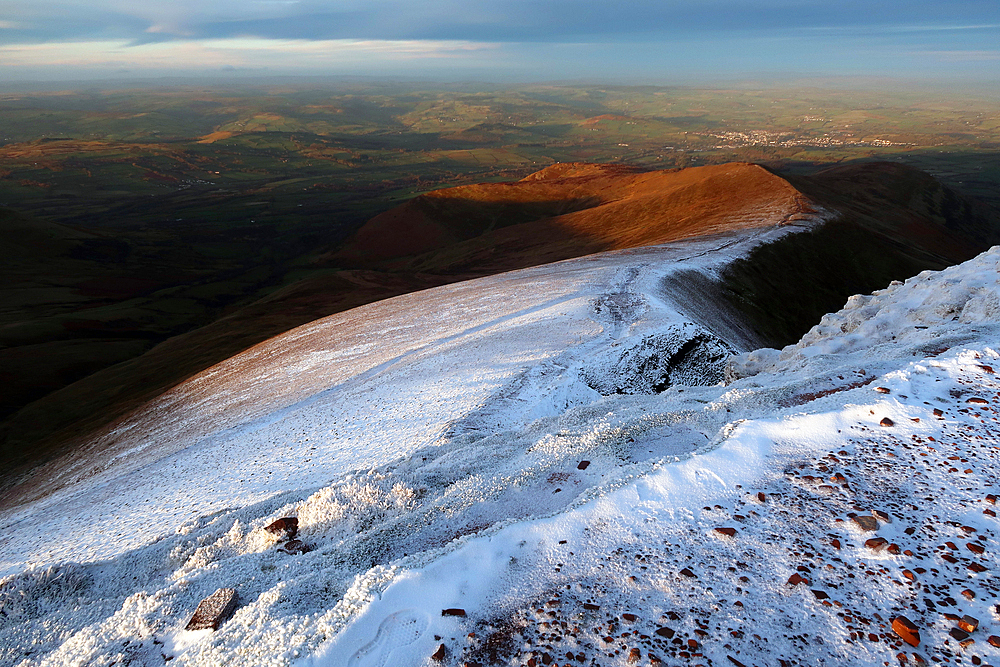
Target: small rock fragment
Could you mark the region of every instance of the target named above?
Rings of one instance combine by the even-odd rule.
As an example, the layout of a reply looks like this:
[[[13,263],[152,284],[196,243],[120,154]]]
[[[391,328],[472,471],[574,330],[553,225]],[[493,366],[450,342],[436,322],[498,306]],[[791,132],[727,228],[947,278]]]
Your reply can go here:
[[[280,547],[279,550],[292,555],[299,554],[303,554],[309,551],[308,547],[302,540],[292,539]]]
[[[446,648],[444,644],[440,644],[436,651],[432,654],[431,658],[436,661],[440,662],[443,661],[446,656]]]
[[[686,577],[691,578],[697,578],[695,574],[688,568],[683,568],[680,572],[680,574]]]
[[[641,658],[641,653],[640,649],[636,648],[631,648],[627,660],[630,664],[638,662]]]
[[[853,522],[864,531],[875,532],[878,528],[878,521],[874,516],[866,515],[859,515],[851,518]]]
[[[909,619],[904,616],[896,616],[892,622],[892,629],[901,639],[910,645],[915,647],[920,644],[920,637],[918,629]]]
[[[995,647],[1000,648],[1000,636],[992,635],[986,640],[989,644]]]
[[[882,537],[877,537],[869,539],[865,542],[865,546],[875,551],[880,551],[885,548],[888,544],[888,540]]]
[[[943,416],[943,412],[942,410],[938,408],[934,408],[933,411],[934,416],[938,417],[942,417]]]
[[[583,460],[578,463],[578,466],[577,466],[579,470],[585,470],[589,467],[590,463],[591,462],[587,460]]]
[[[952,628],[949,632],[950,636],[959,641],[969,638],[969,633],[959,628]]]
[[[284,517],[276,520],[264,528],[265,531],[277,536],[282,540],[290,540],[295,538],[298,528],[298,521],[297,517]]]
[[[829,595],[825,591],[814,589],[812,592],[817,600],[825,600],[829,598]]]
[[[442,610],[441,615],[443,616],[466,617],[466,610],[459,608],[450,608]]]
[[[719,534],[731,538],[735,536],[737,532],[736,528],[728,527],[718,527],[713,530]]]
[[[884,427],[890,427],[894,426],[894,421],[887,417],[885,417],[880,421],[880,425]]]
[[[657,629],[654,633],[659,636],[668,639],[673,639],[675,632],[670,628],[665,626]]]
[[[186,627],[187,630],[216,629],[229,618],[237,606],[238,598],[236,591],[231,588],[222,588],[201,601]]]
[[[788,580],[787,583],[792,586],[796,586],[800,584],[804,584],[809,585],[809,580],[801,576],[798,572],[792,574]]]
[[[965,614],[958,622],[959,627],[966,632],[971,633],[977,629],[979,625],[979,621],[974,617]]]

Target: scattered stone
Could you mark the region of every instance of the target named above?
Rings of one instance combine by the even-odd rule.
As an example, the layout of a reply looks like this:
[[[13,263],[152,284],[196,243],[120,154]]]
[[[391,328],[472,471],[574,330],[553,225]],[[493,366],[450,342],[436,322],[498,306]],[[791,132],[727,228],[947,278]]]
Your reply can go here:
[[[985,549],[982,545],[975,542],[971,542],[966,544],[967,548],[972,552],[980,555],[984,553]]]
[[[736,528],[728,527],[718,527],[713,530],[719,534],[731,538],[735,536],[737,532]]]
[[[265,531],[277,536],[281,540],[290,540],[295,538],[298,528],[298,521],[297,517],[284,517],[276,520],[264,528]]]
[[[865,546],[875,551],[880,551],[888,545],[888,540],[882,537],[878,537],[869,539],[865,542]]]
[[[967,590],[963,590],[961,594],[966,598],[966,599],[971,600],[975,599],[976,596],[974,592],[970,589],[965,589]]]
[[[881,510],[872,510],[872,514],[879,520],[885,523],[892,523],[891,518],[888,513]]]
[[[757,492],[757,497],[758,501],[762,503],[766,502],[767,498],[766,494],[762,492]]]
[[[894,426],[894,421],[887,417],[885,417],[880,421],[880,425],[884,427],[890,427]]]
[[[814,589],[812,592],[817,600],[825,600],[829,598],[829,595],[825,591]]]
[[[841,549],[841,542],[837,539],[835,538],[830,541],[831,546],[832,546],[837,549]]]
[[[939,418],[943,417],[943,412],[942,410],[938,408],[934,408],[933,411],[934,416],[939,417]]]
[[[808,586],[810,582],[806,578],[801,576],[800,574],[796,572],[788,579],[787,583],[793,587],[803,583]]]
[[[1000,636],[992,635],[986,640],[990,645],[995,647],[1000,648]]]
[[[986,567],[978,563],[972,563],[968,565],[968,569],[978,573],[981,573],[987,571]]]
[[[591,461],[583,460],[578,463],[578,466],[577,466],[579,470],[586,470],[589,466]]]
[[[887,394],[891,393],[889,388],[879,386],[875,387],[875,391],[879,393]]]
[[[959,627],[966,632],[971,633],[977,629],[979,625],[979,621],[974,617],[965,614],[958,622]]]
[[[746,667],[743,663],[737,660],[731,656],[727,655],[727,657],[730,662],[738,667]]]
[[[466,615],[466,610],[459,608],[450,608],[442,610],[441,614],[442,616],[465,617]]]
[[[985,498],[986,501],[990,503],[995,505],[997,502],[997,496],[992,494],[987,494]]]
[[[444,644],[440,644],[436,651],[432,654],[431,658],[436,661],[440,662],[443,661],[446,656],[447,651]]]
[[[301,540],[294,539],[287,542],[278,549],[292,555],[303,554],[309,551],[308,546]]]
[[[959,628],[952,628],[949,632],[950,636],[959,641],[969,638],[969,633]]]
[[[916,580],[916,576],[913,572],[908,569],[903,569],[902,573],[904,577],[911,581],[915,581]]]
[[[657,629],[654,633],[659,636],[667,639],[671,639],[675,636],[675,631],[668,627],[664,626]]]
[[[892,622],[892,628],[893,632],[910,645],[916,648],[920,643],[920,637],[918,629],[914,623],[904,616],[896,616]]]
[[[878,529],[878,520],[873,516],[863,515],[859,515],[851,518],[853,522],[864,531],[873,532]]]
[[[985,399],[978,397],[973,397],[968,399],[967,399],[966,403],[971,404],[976,404],[983,405],[989,403]]]
[[[622,618],[627,622],[631,623],[636,621],[638,617],[634,614],[628,613],[623,613]]]
[[[680,574],[686,577],[691,578],[697,578],[697,577],[689,568],[685,568],[680,571]]]
[[[584,603],[583,605],[584,609],[591,611],[596,611],[600,609],[600,606],[592,603]]]
[[[215,630],[230,617],[235,610],[238,602],[238,597],[234,588],[222,588],[201,601],[186,627],[187,630],[195,630],[210,629]]]
[[[888,552],[893,555],[900,555],[900,549],[899,545],[891,542],[887,548]]]
[[[638,662],[641,658],[641,652],[639,648],[635,648],[630,649],[630,650],[627,662],[631,664]]]

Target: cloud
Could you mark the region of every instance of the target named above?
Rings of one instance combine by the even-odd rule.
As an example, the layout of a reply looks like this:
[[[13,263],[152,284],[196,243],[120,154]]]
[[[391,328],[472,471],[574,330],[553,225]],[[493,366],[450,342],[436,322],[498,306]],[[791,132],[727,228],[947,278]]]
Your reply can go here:
[[[126,66],[150,69],[264,68],[279,69],[287,66],[302,69],[314,69],[368,63],[457,58],[471,53],[494,50],[499,47],[494,44],[454,41],[382,40],[277,40],[248,37],[218,40],[159,42],[135,46],[124,40],[79,42],[52,42],[28,45],[24,44],[0,47],[0,57],[8,68],[49,66],[107,68]]]
[[[930,56],[942,62],[952,63],[967,62],[977,62],[1000,61],[1000,51],[992,50],[943,50],[941,51],[919,51],[913,52],[913,55],[924,56]]]

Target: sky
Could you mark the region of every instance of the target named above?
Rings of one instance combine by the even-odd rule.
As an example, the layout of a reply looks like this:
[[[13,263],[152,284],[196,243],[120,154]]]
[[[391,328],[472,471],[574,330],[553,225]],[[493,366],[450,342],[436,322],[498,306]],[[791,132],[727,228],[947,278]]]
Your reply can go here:
[[[633,0],[627,4],[603,0],[55,0],[0,0],[0,80],[70,80],[79,78],[208,75],[291,75],[430,76],[448,79],[545,80],[617,80],[656,83],[763,76],[888,77],[931,80],[1000,81],[1000,0]]]

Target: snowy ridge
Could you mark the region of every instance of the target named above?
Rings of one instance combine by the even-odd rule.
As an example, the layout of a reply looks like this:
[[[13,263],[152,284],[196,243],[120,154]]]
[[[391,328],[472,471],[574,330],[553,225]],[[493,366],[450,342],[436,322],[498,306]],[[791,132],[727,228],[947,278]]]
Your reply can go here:
[[[779,229],[756,237],[719,239],[589,257],[394,299],[303,327],[222,364],[166,396],[108,440],[119,458],[102,470],[81,459],[81,481],[20,509],[7,520],[2,553],[9,576],[0,583],[0,665],[173,664],[451,665],[472,664],[880,664],[897,659],[1000,661],[986,637],[1000,633],[995,603],[997,521],[986,498],[1000,479],[994,405],[1000,393],[992,368],[999,346],[1000,251],[851,301],[789,349],[738,354],[741,341],[690,322],[672,306],[664,278],[681,269],[706,274]],[[237,588],[241,606],[217,632],[183,630],[198,601],[222,586]],[[287,555],[263,527],[280,516],[297,516],[307,554]],[[963,648],[946,614],[976,616],[981,626]],[[921,646],[906,647],[890,629],[899,614],[920,628]],[[878,510],[878,530],[866,533],[854,518]],[[864,546],[874,535],[886,537],[884,546]],[[785,583],[796,572],[809,583]]]

